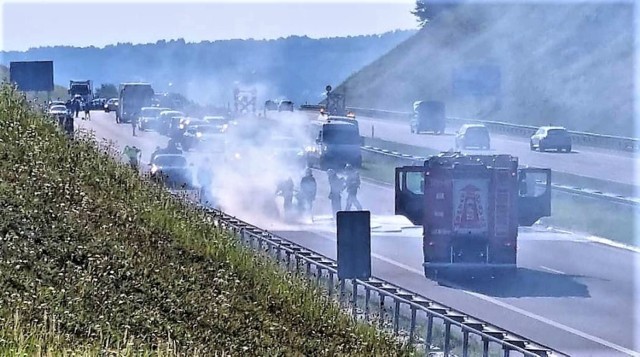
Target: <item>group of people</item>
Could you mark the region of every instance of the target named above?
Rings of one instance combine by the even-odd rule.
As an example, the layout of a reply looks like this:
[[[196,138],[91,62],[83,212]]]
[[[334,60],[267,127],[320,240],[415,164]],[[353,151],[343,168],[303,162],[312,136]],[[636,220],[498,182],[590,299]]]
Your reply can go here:
[[[338,176],[335,170],[331,169],[327,170],[330,191],[328,197],[331,202],[331,209],[334,219],[338,211],[342,211],[342,194],[344,190],[347,194],[346,203],[344,209],[348,211],[355,207],[356,210],[362,210],[362,206],[357,197],[357,194],[361,184],[360,175],[349,163],[345,168],[346,177]],[[285,214],[290,214],[294,207],[293,200],[295,195],[300,213],[311,215],[313,204],[315,200],[317,192],[317,184],[311,169],[307,168],[305,174],[302,178],[299,185],[299,191],[296,193],[293,180],[289,177],[278,184],[276,195],[282,196],[284,200],[283,206]]]
[[[76,118],[78,118],[80,110],[84,108],[85,119],[90,119],[90,108],[89,103],[85,103],[81,98],[71,98],[66,101],[65,105],[69,113]]]

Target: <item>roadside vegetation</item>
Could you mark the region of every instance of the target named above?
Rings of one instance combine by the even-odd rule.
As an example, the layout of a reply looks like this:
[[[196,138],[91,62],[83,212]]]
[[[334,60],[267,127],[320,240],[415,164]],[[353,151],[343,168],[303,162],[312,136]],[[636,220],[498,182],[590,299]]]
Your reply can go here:
[[[9,86],[0,89],[0,157],[0,322],[0,355],[116,354],[121,355],[296,355],[319,356],[348,355],[389,356],[410,355],[409,351],[391,337],[368,326],[356,323],[311,284],[283,270],[266,258],[258,256],[241,246],[226,232],[216,227],[206,214],[177,200],[159,187],[152,185],[112,159],[106,145],[97,146],[89,137],[70,142],[40,115],[30,110],[25,100]]]

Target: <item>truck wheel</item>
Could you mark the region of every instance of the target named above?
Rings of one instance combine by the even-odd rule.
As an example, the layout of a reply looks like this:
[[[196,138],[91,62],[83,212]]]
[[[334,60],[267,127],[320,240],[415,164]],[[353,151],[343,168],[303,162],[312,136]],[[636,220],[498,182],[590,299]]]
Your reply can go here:
[[[438,279],[438,270],[434,268],[430,268],[426,267],[424,269],[425,276],[427,279],[434,280],[434,281]]]
[[[567,153],[571,153],[572,152],[572,148],[571,146],[567,146],[565,149],[565,150]]]

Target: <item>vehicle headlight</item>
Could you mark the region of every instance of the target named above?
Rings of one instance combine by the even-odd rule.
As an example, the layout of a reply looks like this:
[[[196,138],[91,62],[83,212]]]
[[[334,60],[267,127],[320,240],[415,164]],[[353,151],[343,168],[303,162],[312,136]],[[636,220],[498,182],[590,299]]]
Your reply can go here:
[[[151,169],[151,173],[154,174],[158,171],[158,167],[156,165],[152,165]]]
[[[235,159],[240,159],[241,157],[240,153],[235,153],[234,156]]]
[[[196,135],[197,138],[201,138],[203,134],[201,132],[197,132]]]
[[[108,105],[106,104],[103,106],[106,110],[108,107]]]
[[[307,146],[306,148],[305,146],[305,151],[308,152],[314,152],[316,151],[316,147],[314,146]]]
[[[179,128],[182,129],[184,129],[185,125],[183,124],[179,124]]]

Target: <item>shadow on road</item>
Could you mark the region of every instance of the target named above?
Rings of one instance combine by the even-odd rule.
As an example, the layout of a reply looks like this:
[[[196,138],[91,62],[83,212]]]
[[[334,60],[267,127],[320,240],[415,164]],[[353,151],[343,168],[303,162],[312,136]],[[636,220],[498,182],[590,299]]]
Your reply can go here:
[[[524,268],[518,268],[516,274],[511,276],[502,276],[496,277],[484,276],[471,279],[467,276],[448,276],[445,278],[439,279],[438,284],[444,286],[471,291],[495,297],[590,297],[588,289],[586,285],[577,280],[583,276],[574,276]]]

